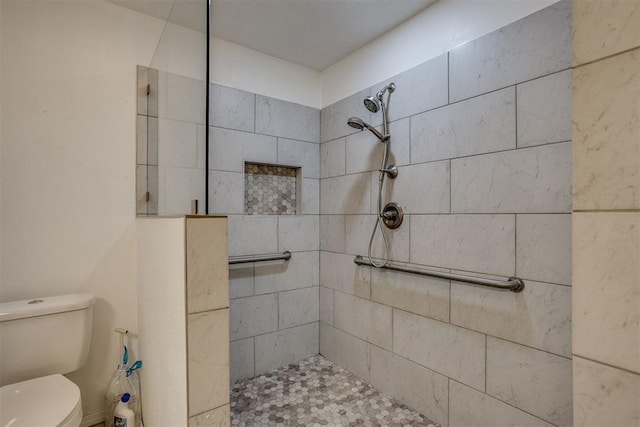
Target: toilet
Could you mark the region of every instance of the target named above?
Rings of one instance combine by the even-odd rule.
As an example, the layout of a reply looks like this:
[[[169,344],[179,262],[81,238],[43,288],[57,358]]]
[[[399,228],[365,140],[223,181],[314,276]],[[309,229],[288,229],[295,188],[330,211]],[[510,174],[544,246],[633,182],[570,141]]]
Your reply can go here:
[[[89,294],[66,295],[0,303],[0,427],[78,427],[82,420],[82,410],[80,389],[63,375],[77,370],[86,363],[91,339],[94,296]]]

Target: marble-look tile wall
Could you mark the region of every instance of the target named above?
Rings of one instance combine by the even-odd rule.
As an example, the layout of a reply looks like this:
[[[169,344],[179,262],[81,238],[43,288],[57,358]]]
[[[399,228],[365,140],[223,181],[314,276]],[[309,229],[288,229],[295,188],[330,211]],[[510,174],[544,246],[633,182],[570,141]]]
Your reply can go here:
[[[197,213],[204,214],[205,152],[205,85],[203,81],[139,66],[138,71],[137,160],[137,181],[136,202],[138,215],[180,215]],[[198,200],[198,212],[193,211],[192,200]]]
[[[210,132],[209,211],[229,216],[229,256],[292,251],[290,261],[236,265],[230,268],[230,364],[232,381],[257,375],[316,354],[319,350],[319,246],[320,112],[316,109],[223,86],[211,84]],[[299,167],[301,188],[296,194],[303,199],[298,201],[296,215],[245,215],[244,184],[244,162]]]
[[[640,247],[640,24],[640,2],[619,0],[573,0],[573,159],[574,163],[573,180],[573,299],[574,417],[577,426],[640,426]]]
[[[565,0],[321,110],[320,182],[320,353],[443,425],[509,425],[572,426],[571,267],[571,81],[571,3]],[[353,115],[380,126],[380,114],[369,114],[361,101],[390,80],[397,84],[390,106],[392,162],[399,166],[399,178],[385,183],[384,198],[402,204],[406,214],[402,228],[389,232],[392,260],[490,277],[520,276],[527,283],[524,292],[517,294],[408,274],[358,267],[353,261],[355,254],[365,255],[376,212],[378,169],[382,148],[373,135],[347,127],[347,119]],[[374,255],[382,255],[379,239],[374,245]]]

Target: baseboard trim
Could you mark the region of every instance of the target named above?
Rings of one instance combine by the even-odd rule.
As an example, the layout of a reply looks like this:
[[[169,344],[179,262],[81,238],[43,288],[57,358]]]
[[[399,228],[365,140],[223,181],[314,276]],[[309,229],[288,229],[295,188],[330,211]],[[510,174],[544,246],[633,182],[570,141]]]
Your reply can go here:
[[[80,427],[89,427],[104,423],[105,419],[104,415],[104,411],[100,411],[100,412],[89,415],[83,417]]]

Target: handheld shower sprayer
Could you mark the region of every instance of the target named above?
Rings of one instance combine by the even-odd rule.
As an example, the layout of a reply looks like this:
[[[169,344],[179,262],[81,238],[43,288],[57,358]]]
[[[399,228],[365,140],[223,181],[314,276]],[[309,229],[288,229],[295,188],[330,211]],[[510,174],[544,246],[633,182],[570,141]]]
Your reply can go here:
[[[352,117],[348,119],[347,124],[351,127],[360,130],[364,130],[365,128],[371,132],[382,142],[387,142],[391,136],[387,135],[382,135],[379,131],[369,124],[365,122],[361,119],[357,117]]]
[[[369,96],[364,99],[364,106],[372,113],[382,112],[382,133],[368,123],[357,117],[352,117],[348,119],[347,124],[353,128],[361,130],[367,129],[375,135],[381,142],[385,143],[380,170],[377,206],[378,206],[378,213],[375,225],[370,238],[368,253],[369,262],[375,267],[383,267],[390,261],[390,251],[388,238],[381,224],[382,222],[387,227],[391,229],[397,228],[402,224],[403,218],[403,212],[401,207],[396,203],[389,203],[382,207],[382,193],[385,177],[392,179],[396,178],[398,174],[398,168],[393,165],[389,165],[388,162],[390,155],[390,136],[388,122],[387,106],[389,103],[391,94],[395,91],[396,87],[394,83],[390,83],[384,87],[374,96]],[[381,264],[374,261],[372,257],[372,250],[374,238],[379,227],[383,238],[385,252],[385,260]],[[384,97],[387,92],[387,98],[385,104]]]

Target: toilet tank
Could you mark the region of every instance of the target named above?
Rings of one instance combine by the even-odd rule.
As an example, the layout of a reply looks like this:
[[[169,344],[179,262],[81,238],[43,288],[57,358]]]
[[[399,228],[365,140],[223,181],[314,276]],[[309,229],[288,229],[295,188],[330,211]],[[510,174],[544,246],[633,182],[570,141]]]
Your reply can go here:
[[[28,300],[0,303],[0,386],[56,373],[63,374],[78,370],[86,361],[88,355],[92,332],[92,323],[94,296],[89,294],[74,294],[61,296],[37,298]]]

